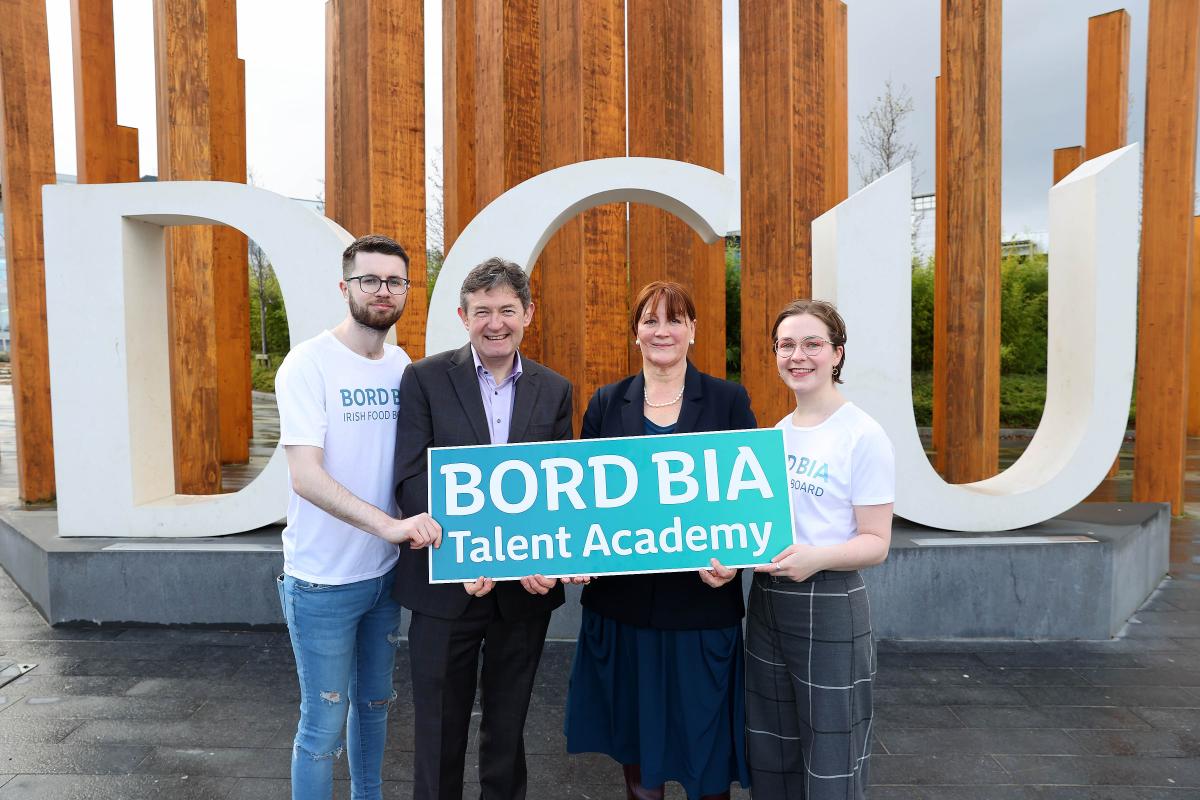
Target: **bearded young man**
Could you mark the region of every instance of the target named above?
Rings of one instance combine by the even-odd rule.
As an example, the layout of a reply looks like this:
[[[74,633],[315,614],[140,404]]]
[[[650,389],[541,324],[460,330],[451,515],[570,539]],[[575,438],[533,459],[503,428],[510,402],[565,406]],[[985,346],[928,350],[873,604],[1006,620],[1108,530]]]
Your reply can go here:
[[[408,256],[400,245],[385,236],[371,235],[357,239],[343,252],[341,290],[349,311],[338,326],[292,348],[275,376],[281,439],[288,461],[290,484],[287,524],[283,534],[285,572],[278,578],[278,588],[295,656],[301,692],[301,714],[292,752],[292,797],[296,800],[332,798],[334,762],[348,745],[353,797],[381,798],[381,775],[388,710],[394,697],[392,679],[401,608],[392,597],[399,543],[418,548],[440,543],[441,528],[424,512],[400,519],[393,493],[394,450],[399,422],[399,385],[410,359],[403,350],[383,340],[403,313],[408,289]]]

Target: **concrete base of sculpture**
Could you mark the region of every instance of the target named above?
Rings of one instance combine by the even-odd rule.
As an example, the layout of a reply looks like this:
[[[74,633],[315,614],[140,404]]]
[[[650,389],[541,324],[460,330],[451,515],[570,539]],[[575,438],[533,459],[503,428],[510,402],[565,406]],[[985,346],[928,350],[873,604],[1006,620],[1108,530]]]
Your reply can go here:
[[[1044,523],[1012,532],[963,534],[921,527],[897,519],[888,561],[864,573],[871,599],[873,627],[879,639],[969,638],[1103,639],[1115,636],[1167,573],[1169,558],[1170,518],[1167,504],[1114,504],[1084,503]],[[1034,537],[1047,539],[1046,543],[1023,543]]]
[[[866,572],[876,636],[885,639],[973,638],[1106,639],[1116,634],[1167,573],[1170,518],[1165,504],[1083,504],[1050,521],[1014,532],[964,534],[919,527],[898,519],[889,561]],[[0,562],[51,625],[191,625],[237,627],[281,626],[283,622],[274,583],[282,565],[279,527],[205,540],[59,538],[54,511],[0,509]],[[579,625],[578,587],[570,587],[567,605],[555,613],[550,630],[551,638],[574,639]],[[1045,538],[1047,543],[1029,543],[1032,537]]]

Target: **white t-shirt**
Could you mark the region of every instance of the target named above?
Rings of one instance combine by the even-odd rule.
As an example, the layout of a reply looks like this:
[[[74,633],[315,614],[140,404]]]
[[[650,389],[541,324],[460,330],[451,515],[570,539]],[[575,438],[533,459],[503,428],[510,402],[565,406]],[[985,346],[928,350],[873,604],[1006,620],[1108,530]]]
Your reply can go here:
[[[275,383],[282,445],[306,445],[324,448],[323,465],[330,476],[359,498],[394,516],[397,512],[394,496],[394,455],[401,375],[411,360],[401,348],[385,343],[383,357],[373,361],[348,349],[329,330],[291,349],[277,372]],[[287,525],[283,533],[284,572],[302,580],[325,584],[344,584],[377,577],[391,569],[398,559],[398,547],[339,520],[299,496],[289,487]]]
[[[776,425],[784,432],[789,485],[792,496],[795,527],[795,541],[820,546],[843,544],[858,533],[852,506],[878,505],[894,502],[895,490],[894,450],[886,434],[878,423],[850,402],[846,402],[820,424],[812,427],[795,426],[790,414]]]

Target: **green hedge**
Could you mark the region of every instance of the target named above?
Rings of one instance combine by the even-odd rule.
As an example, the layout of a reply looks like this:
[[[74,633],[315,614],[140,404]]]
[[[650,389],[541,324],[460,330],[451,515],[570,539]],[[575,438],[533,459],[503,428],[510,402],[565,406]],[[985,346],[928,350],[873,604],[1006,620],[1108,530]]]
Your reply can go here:
[[[1048,264],[1046,255],[1004,258],[1001,265],[1001,374],[1044,374],[1046,369],[1047,337]],[[912,273],[912,354],[914,371],[930,371],[933,363],[933,303],[934,299],[933,262],[931,258],[927,262],[915,264]]]
[[[1006,428],[1037,428],[1045,405],[1046,377],[1042,374],[1010,374],[1001,374],[1000,385],[1000,426]],[[932,416],[932,373],[928,371],[913,371],[912,376],[913,404],[917,423],[920,427],[930,425]],[[1134,426],[1136,402],[1134,398],[1131,403],[1127,424],[1130,429]]]
[[[1000,385],[1000,426],[1007,428],[1036,428],[1040,420],[1045,402],[1045,375],[1002,374]],[[912,375],[913,404],[918,426],[930,426],[932,419],[932,373],[928,371],[914,371]]]
[[[266,364],[257,359],[252,358],[251,365],[251,373],[252,387],[255,391],[274,393],[274,383],[276,373],[284,357],[284,354],[270,354]]]

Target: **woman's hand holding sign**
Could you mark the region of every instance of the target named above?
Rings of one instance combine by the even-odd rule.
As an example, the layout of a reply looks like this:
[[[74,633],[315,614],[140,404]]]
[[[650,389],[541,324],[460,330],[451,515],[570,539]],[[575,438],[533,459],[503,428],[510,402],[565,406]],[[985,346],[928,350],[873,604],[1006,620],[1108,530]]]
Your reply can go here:
[[[702,569],[698,571],[701,578],[708,586],[715,588],[719,588],[723,586],[733,579],[738,573],[736,569],[724,567],[716,558],[711,558],[711,568]]]
[[[481,597],[489,593],[494,587],[495,583],[492,579],[481,577],[472,582],[463,584],[464,590],[473,597]]]
[[[546,578],[539,574],[527,576],[520,579],[520,583],[525,590],[531,594],[544,595],[548,593],[557,583],[557,579],[553,578]]]
[[[797,581],[804,581],[817,572],[827,568],[825,562],[826,554],[819,551],[828,549],[805,544],[793,543],[774,557],[771,563],[754,567],[756,572],[764,572]]]

